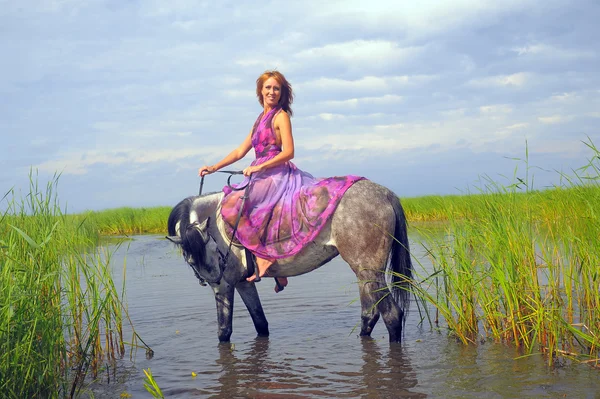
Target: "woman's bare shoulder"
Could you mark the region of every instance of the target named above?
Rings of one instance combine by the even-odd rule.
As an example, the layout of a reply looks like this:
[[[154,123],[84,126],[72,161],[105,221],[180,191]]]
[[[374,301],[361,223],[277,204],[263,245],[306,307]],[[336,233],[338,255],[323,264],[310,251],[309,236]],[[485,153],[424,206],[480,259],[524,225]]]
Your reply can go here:
[[[274,121],[276,123],[290,123],[290,118],[289,114],[285,111],[283,110],[279,110],[275,116]]]

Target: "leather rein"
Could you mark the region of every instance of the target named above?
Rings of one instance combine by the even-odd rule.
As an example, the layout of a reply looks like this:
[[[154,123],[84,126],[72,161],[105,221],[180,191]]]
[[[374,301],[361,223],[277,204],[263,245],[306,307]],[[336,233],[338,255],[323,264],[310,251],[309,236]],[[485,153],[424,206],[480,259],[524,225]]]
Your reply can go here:
[[[243,174],[243,171],[231,171],[225,170],[223,171],[215,171],[218,173],[226,173],[230,175],[227,180],[227,186],[234,191],[239,191],[244,190],[244,194],[240,197],[242,200],[236,220],[234,225],[227,252],[223,254],[217,245],[217,250],[219,254],[219,265],[220,273],[216,283],[219,284],[225,270],[231,250],[232,245],[242,214],[246,199],[247,199],[251,180],[251,174],[248,178],[248,183],[242,187],[233,187],[231,184],[231,178],[235,175],[239,175]],[[206,286],[206,280],[199,276],[198,270],[193,269],[202,286]],[[204,176],[202,176],[198,195],[201,197],[204,183]],[[253,271],[248,270],[248,276],[249,275],[253,274]],[[252,266],[251,261],[247,266],[248,269]],[[214,238],[210,236],[207,228],[207,235],[214,240]],[[250,260],[247,256],[247,262]]]

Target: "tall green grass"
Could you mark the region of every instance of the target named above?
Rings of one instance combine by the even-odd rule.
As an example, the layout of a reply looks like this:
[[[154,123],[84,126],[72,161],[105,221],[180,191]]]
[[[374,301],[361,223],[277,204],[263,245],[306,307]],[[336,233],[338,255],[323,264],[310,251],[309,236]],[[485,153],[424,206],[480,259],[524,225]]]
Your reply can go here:
[[[80,223],[93,234],[97,236],[110,235],[159,234],[166,234],[166,222],[172,207],[165,207],[139,208],[134,208],[126,207],[96,211],[90,211],[74,215],[70,215],[74,223]]]
[[[109,265],[110,254],[97,247],[97,235],[82,223],[61,213],[56,194],[57,175],[44,188],[38,187],[37,176],[30,174],[30,192],[20,199],[12,190],[3,197],[8,209],[0,217],[0,390],[3,398],[48,398],[73,397],[84,384],[87,375],[97,376],[102,366],[125,354],[123,331],[123,323],[128,321],[126,310],[122,302],[123,289],[119,290],[113,282]]]
[[[573,177],[562,175],[564,185],[550,190],[536,191],[531,189],[528,177],[515,180],[514,184],[502,186],[487,178],[480,194],[436,199],[436,205],[428,208],[426,215],[444,215],[440,218],[446,220],[443,236],[426,235],[424,241],[434,269],[419,271],[413,285],[420,311],[436,326],[444,327],[464,343],[475,343],[481,340],[492,340],[510,343],[522,349],[524,354],[544,353],[550,365],[564,357],[600,365],[600,183],[600,152],[589,142],[592,156],[587,165],[575,171]]]

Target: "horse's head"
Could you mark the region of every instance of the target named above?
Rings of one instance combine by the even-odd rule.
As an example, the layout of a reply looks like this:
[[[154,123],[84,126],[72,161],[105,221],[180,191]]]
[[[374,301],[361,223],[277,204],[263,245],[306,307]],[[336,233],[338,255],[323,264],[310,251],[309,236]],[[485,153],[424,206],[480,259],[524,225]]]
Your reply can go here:
[[[169,236],[166,237],[181,248],[184,259],[190,265],[197,275],[197,277],[202,279],[209,283],[219,283],[222,276],[222,270],[219,263],[219,251],[216,243],[208,232],[210,217],[201,222],[197,221],[197,214],[191,210],[192,201],[188,198],[180,203],[173,209],[169,218],[168,226]]]

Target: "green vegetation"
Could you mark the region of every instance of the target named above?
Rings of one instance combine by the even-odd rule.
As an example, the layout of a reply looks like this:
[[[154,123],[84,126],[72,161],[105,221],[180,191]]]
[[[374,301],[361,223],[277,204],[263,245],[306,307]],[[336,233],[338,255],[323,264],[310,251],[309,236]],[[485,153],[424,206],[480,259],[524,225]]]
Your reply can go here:
[[[401,199],[409,220],[418,235],[418,244],[426,248],[434,268],[416,267],[415,280],[410,282],[423,320],[438,328],[446,330],[466,344],[489,340],[513,344],[522,349],[524,355],[543,353],[552,365],[557,359],[568,358],[598,366],[600,362],[600,226],[600,152],[589,142],[593,156],[587,165],[574,172],[574,178],[561,174],[564,186],[538,192],[532,189],[528,174],[522,179],[514,177],[515,184],[502,186],[487,178],[478,193],[458,196],[435,196]],[[3,199],[9,206],[0,217],[0,392],[7,398],[41,397],[55,398],[76,396],[90,374],[93,378],[125,354],[123,324],[129,321],[123,301],[124,287],[115,287],[109,266],[111,254],[98,244],[100,236],[152,233],[165,234],[170,207],[132,209],[124,208],[70,215],[61,213],[55,192],[57,176],[43,189],[38,188],[35,176],[31,175],[30,193],[22,199],[16,198],[11,190]],[[155,397],[161,397],[161,393],[148,369],[144,386]],[[135,345],[139,338],[134,331],[129,344]]]
[[[144,386],[147,392],[148,392],[155,398],[160,399],[164,399],[164,395],[161,390],[154,378],[151,372],[150,368],[147,370],[143,370],[145,375]]]
[[[60,210],[55,192],[57,176],[42,190],[38,187],[35,176],[30,175],[30,192],[24,199],[18,199],[11,190],[3,199],[9,206],[0,217],[0,390],[3,398],[54,398],[75,396],[84,384],[87,375],[97,376],[101,369],[125,354],[123,324],[129,320],[122,302],[123,291],[114,286],[109,266],[110,254],[97,245],[98,233],[76,218],[65,216]],[[130,343],[135,344],[136,336],[135,331]]]
[[[72,216],[75,221],[84,224],[88,230],[93,232],[97,235],[123,235],[146,234],[166,234],[166,226],[171,207],[135,208],[124,207],[100,211],[90,211],[80,214]]]
[[[591,142],[586,144],[594,153],[588,165],[574,172],[574,177],[562,175],[565,185],[551,190],[535,191],[528,189],[528,179],[515,179],[516,183],[507,187],[499,186],[489,179],[479,194],[451,197],[427,197],[423,202],[419,199],[403,200],[407,213],[417,220],[444,220],[442,234],[434,234],[426,228],[417,227],[434,269],[418,271],[412,284],[421,317],[437,327],[444,327],[464,343],[475,343],[481,340],[491,340],[513,344],[522,349],[524,355],[544,353],[550,365],[560,358],[568,358],[600,366],[600,259],[600,153]]]

